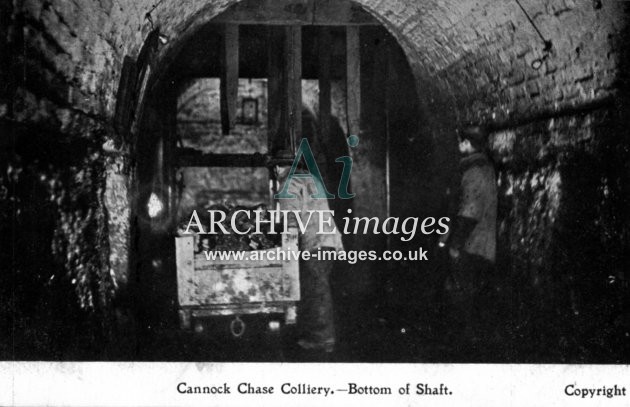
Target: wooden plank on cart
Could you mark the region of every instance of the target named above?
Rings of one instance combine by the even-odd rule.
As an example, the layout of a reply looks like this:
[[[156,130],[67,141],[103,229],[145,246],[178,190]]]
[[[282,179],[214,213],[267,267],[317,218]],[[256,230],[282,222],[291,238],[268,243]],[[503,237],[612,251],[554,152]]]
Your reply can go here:
[[[206,254],[202,252],[195,254],[195,270],[212,270],[235,269],[264,268],[281,268],[283,265],[283,261],[275,258],[272,260],[267,257],[268,252],[275,252],[275,249],[266,249],[268,250],[250,251],[246,252],[247,257],[248,256],[258,255],[256,260],[252,260],[248,258],[239,259],[229,258],[217,258],[210,260],[207,259]]]
[[[262,304],[281,303],[289,306],[300,299],[299,274],[299,261],[296,257],[298,246],[298,236],[296,227],[291,227],[282,238],[282,247],[264,250],[245,252],[245,257],[240,259],[208,259],[204,253],[194,253],[194,236],[176,237],[176,257],[179,306],[184,307],[203,308],[225,306],[246,307],[258,303]]]
[[[347,111],[348,131],[349,135],[360,135],[361,92],[360,91],[361,82],[360,65],[360,55],[359,26],[348,26],[346,29],[346,53],[347,57],[346,82],[346,95]]]
[[[258,314],[283,313],[287,308],[287,302],[266,302],[264,303],[232,304],[222,305],[215,305],[207,307],[197,308],[191,308],[191,316],[195,318],[200,318],[216,316],[242,315],[249,314]]]
[[[239,26],[235,24],[225,24],[223,31],[223,39],[221,79],[220,85],[221,117],[222,130],[223,134],[228,134],[234,126],[236,122],[237,107],[239,64]]]
[[[288,298],[297,302],[300,298],[299,260],[292,256],[290,256],[288,260],[283,263],[283,285],[287,293]],[[282,235],[282,247],[284,251],[298,253],[298,237],[297,228],[293,227],[290,227],[287,234]]]
[[[194,297],[194,237],[192,236],[175,237],[176,251],[177,281],[178,294],[178,298],[180,305],[189,304]]]

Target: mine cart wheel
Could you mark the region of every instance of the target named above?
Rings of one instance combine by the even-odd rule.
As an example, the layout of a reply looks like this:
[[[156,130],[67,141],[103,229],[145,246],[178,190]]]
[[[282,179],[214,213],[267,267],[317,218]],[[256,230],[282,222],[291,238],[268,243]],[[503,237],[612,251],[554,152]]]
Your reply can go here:
[[[238,338],[242,337],[246,330],[246,325],[244,321],[237,315],[230,323],[230,332],[233,338]]]

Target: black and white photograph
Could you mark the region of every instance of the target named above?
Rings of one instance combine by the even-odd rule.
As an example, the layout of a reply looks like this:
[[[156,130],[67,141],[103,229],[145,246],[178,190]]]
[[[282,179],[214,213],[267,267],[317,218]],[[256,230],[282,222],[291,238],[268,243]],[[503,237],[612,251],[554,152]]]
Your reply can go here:
[[[630,364],[630,2],[614,0],[0,0],[0,360],[5,379],[24,368],[71,366],[60,362],[105,362],[108,369],[134,362],[146,369],[164,362],[240,368],[320,369],[321,374],[353,365],[374,372],[397,367],[463,366],[466,372],[510,366],[596,366],[614,369]],[[215,379],[213,387],[173,379],[168,384],[172,398],[188,393],[306,394],[334,399],[338,394],[387,395],[388,387],[364,386],[343,378],[330,387],[301,384],[259,384]],[[617,381],[597,381],[597,369],[583,385],[568,377],[557,382],[557,393],[568,400],[625,398],[629,370],[620,370]],[[393,395],[410,393],[448,395],[447,382],[421,383],[405,377]],[[42,394],[37,404],[65,403]],[[15,382],[2,383],[3,393],[15,392]],[[24,404],[26,399],[8,398],[1,403]]]

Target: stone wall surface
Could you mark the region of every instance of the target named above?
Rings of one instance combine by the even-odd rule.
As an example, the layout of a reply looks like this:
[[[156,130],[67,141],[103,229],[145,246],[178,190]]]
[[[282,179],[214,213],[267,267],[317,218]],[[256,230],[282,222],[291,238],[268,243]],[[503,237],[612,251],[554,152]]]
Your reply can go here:
[[[560,306],[582,316],[583,310],[618,306],[590,299],[586,294],[593,285],[599,288],[597,299],[627,294],[627,256],[622,253],[630,240],[624,207],[628,206],[628,138],[625,127],[627,56],[626,2],[555,0],[522,2],[541,32],[554,46],[538,71],[530,66],[535,59],[544,57],[542,41],[513,0],[454,1],[362,0],[357,2],[376,17],[400,43],[414,76],[423,134],[410,136],[411,150],[424,160],[418,167],[428,172],[416,182],[407,178],[403,190],[416,189],[439,200],[444,181],[455,174],[454,127],[471,120],[496,126],[493,148],[497,159],[501,189],[501,230],[503,260],[513,281],[526,281],[528,287],[560,287],[547,293],[567,292]],[[112,147],[112,140],[118,140],[112,125],[124,56],[136,57],[153,25],[170,40],[159,48],[158,65],[164,72],[185,41],[194,31],[236,1],[114,0],[12,0],[0,4],[0,165],[0,232],[4,248],[0,268],[14,272],[1,278],[19,282],[35,301],[31,304],[12,303],[4,323],[23,314],[25,327],[33,310],[64,298],[66,313],[89,322],[74,329],[85,334],[86,344],[103,327],[118,304],[118,293],[126,285],[133,220],[130,216],[133,161],[127,145]],[[38,340],[42,348],[53,343],[58,327],[53,320],[45,334],[23,330],[26,344]],[[87,312],[100,315],[92,326]],[[2,358],[10,352],[8,345],[2,344]],[[10,285],[0,284],[8,297]],[[55,357],[64,358],[62,346]],[[151,10],[151,23],[145,16]]]
[[[429,90],[447,94],[463,118],[494,120],[531,112],[533,104],[539,109],[552,109],[604,97],[614,91],[623,38],[625,7],[622,2],[613,2],[596,9],[594,3],[557,0],[541,4],[524,2],[534,21],[553,46],[551,55],[539,70],[530,69],[530,62],[542,56],[542,42],[515,3],[510,1],[451,2],[364,1],[358,2],[376,16],[399,40],[421,85],[436,82]],[[115,103],[114,95],[124,54],[137,55],[151,25],[144,17],[154,4],[149,1],[125,2],[24,1],[13,6],[8,36],[10,42],[24,51],[15,57],[22,67],[24,91],[18,93],[17,100],[24,100],[24,112],[29,121],[48,120],[67,132],[63,125],[76,122],[75,114],[111,118]],[[154,26],[172,40],[165,48],[164,54],[178,47],[180,37],[192,34],[197,27],[229,6],[233,1],[213,2],[189,1],[183,4],[173,1],[162,1],[151,14]],[[26,113],[29,105],[38,105],[49,112],[38,117]],[[19,120],[19,108],[13,112]]]
[[[542,336],[551,336],[562,349],[558,351],[566,361],[602,357],[612,361],[619,360],[620,356],[611,354],[607,348],[624,337],[628,321],[624,315],[627,308],[624,292],[628,286],[627,266],[630,259],[625,248],[630,225],[626,208],[630,195],[628,176],[628,139],[617,126],[616,112],[606,109],[599,109],[583,115],[557,118],[532,123],[518,128],[495,133],[493,137],[493,150],[499,172],[499,191],[498,270],[514,298],[513,321],[526,321],[518,329],[540,341]]]

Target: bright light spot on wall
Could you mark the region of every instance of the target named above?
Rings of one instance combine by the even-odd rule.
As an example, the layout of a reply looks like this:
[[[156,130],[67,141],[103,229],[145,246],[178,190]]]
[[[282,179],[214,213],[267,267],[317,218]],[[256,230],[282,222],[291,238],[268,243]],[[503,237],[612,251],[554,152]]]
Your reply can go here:
[[[155,193],[151,193],[147,206],[148,210],[148,213],[151,218],[155,218],[156,217],[161,213],[164,208],[164,207],[162,203]]]

